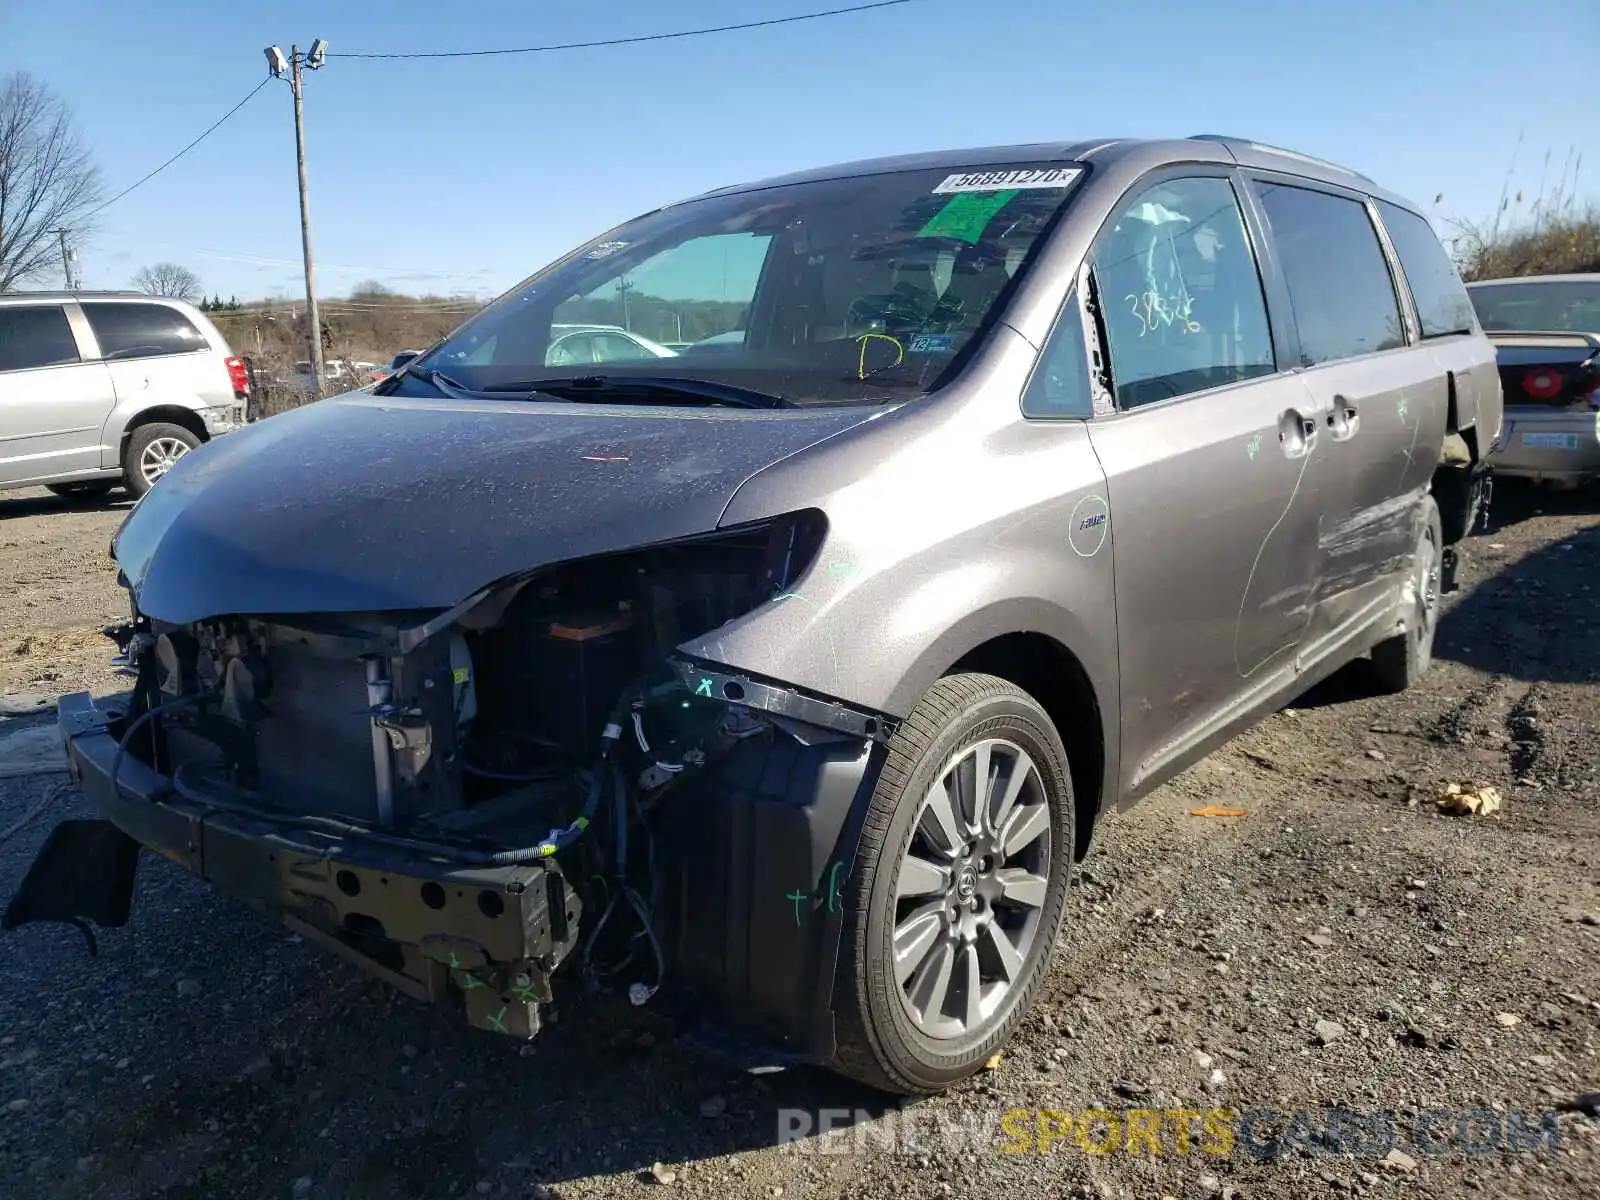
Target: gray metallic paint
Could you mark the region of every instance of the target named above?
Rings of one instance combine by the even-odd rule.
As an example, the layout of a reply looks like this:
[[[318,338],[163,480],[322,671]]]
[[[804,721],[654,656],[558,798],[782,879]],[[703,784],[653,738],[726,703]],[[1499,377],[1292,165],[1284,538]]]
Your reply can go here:
[[[1237,145],[1191,140],[1014,147],[852,164],[787,179],[921,167],[1064,159],[1087,165],[1077,198],[964,371],[952,384],[903,406],[768,413],[501,403],[482,405],[370,399],[331,401],[250,429],[183,461],[126,522],[117,549],[145,611],[172,621],[230,612],[448,606],[509,572],[816,507],[826,513],[830,531],[819,555],[787,594],[681,648],[698,658],[899,717],[964,654],[992,638],[1023,631],[1050,637],[1079,661],[1099,703],[1106,800],[1129,801],[1402,624],[1398,587],[1449,414],[1501,424],[1493,351],[1481,334],[1418,344],[1407,304],[1408,347],[1310,370],[1299,369],[1287,296],[1245,181],[1249,169],[1268,169],[1412,206],[1348,173]],[[1096,234],[1116,203],[1151,173],[1177,163],[1235,178],[1263,268],[1280,374],[1087,421],[1024,419],[1019,401]],[[1340,442],[1327,423],[1341,401],[1360,409],[1359,434]],[[1319,434],[1303,458],[1288,435],[1305,416]],[[584,461],[589,447],[628,458],[627,465]]]
[[[857,407],[799,412],[498,401],[478,403],[355,395],[305,406],[247,427],[184,457],[139,504],[116,535],[115,553],[143,614],[181,624],[223,614],[409,610],[447,607],[504,576],[548,563],[619,550],[714,529],[730,495],[746,477],[783,455],[862,420],[875,410]]]

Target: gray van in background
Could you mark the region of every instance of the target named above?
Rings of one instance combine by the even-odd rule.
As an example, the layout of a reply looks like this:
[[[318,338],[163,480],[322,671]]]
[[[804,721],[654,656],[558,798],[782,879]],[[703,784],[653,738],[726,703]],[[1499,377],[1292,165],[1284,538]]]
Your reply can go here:
[[[60,292],[0,295],[0,490],[42,485],[67,497],[101,496],[121,483],[136,499],[148,491],[179,457],[217,435],[243,424],[248,385],[246,369],[214,324],[188,302],[133,293]]]

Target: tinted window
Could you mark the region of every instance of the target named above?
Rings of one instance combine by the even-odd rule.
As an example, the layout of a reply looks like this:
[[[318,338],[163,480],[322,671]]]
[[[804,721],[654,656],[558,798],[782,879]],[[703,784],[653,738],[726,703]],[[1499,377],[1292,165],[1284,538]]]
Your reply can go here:
[[[594,340],[595,361],[602,362],[650,358],[656,357],[641,343],[616,334],[596,334]]]
[[[1586,280],[1534,281],[1474,286],[1470,295],[1484,329],[1492,331],[1519,331],[1600,333],[1600,275]]]
[[[205,337],[182,313],[166,305],[138,303],[84,303],[83,308],[100,344],[102,356],[107,359],[122,359],[186,353],[207,348]]]
[[[1102,304],[1117,400],[1123,408],[1149,403],[1274,372],[1275,359],[1260,279],[1235,192],[1225,178],[1192,178],[1161,183],[1146,190],[1124,206],[1098,238],[1094,252],[1095,279]]]
[[[1378,205],[1382,219],[1388,231],[1416,306],[1423,336],[1432,337],[1474,331],[1472,304],[1455,268],[1429,223],[1422,217],[1381,200]]]
[[[64,311],[60,306],[0,306],[0,370],[19,370],[80,362],[78,350]]]
[[[1300,187],[1258,184],[1286,278],[1300,340],[1302,363],[1308,366],[1394,348],[1404,344],[1400,311],[1388,265],[1364,203]]]
[[[713,193],[649,213],[570,253],[472,318],[418,365],[437,369],[469,389],[501,389],[513,396],[521,383],[586,369],[582,364],[546,364],[557,325],[617,327],[652,343],[689,343],[678,354],[614,359],[615,373],[703,378],[775,394],[797,403],[881,402],[913,398],[937,385],[968,344],[985,333],[992,316],[1072,193],[1082,169],[1064,163],[1046,163],[970,171],[948,168],[883,172]]]
[[[1093,407],[1088,372],[1082,313],[1074,287],[1045,351],[1043,358],[1030,381],[1023,399],[1023,412],[1030,417],[1086,417],[1092,415]]]

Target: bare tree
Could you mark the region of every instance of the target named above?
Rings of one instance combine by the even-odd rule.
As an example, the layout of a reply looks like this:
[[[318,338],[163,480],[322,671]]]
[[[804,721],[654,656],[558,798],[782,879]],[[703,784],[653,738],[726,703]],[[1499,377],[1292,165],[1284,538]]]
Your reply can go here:
[[[168,262],[162,262],[141,269],[133,278],[132,283],[136,289],[150,295],[196,302],[201,296],[201,282],[193,272],[179,264]]]
[[[81,241],[88,230],[87,223],[103,193],[100,173],[75,133],[69,108],[45,85],[25,72],[0,77],[0,294],[14,289],[19,283],[44,275],[60,265],[59,231],[65,229],[74,240]]]

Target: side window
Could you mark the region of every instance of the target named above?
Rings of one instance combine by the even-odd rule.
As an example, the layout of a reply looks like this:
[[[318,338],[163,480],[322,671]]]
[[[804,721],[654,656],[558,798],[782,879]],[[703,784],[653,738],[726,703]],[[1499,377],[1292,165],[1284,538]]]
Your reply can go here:
[[[188,353],[208,348],[205,337],[181,312],[167,305],[152,303],[91,302],[83,304],[83,309],[100,345],[102,357],[109,360],[137,358]]]
[[[1093,270],[1103,312],[1118,407],[1134,407],[1275,372],[1276,364],[1261,281],[1232,183],[1221,177],[1198,177],[1159,182],[1125,204],[1100,234],[1093,252]]]
[[[1300,340],[1302,365],[1307,366],[1398,348],[1405,342],[1394,282],[1367,209],[1363,202],[1305,188],[1275,184],[1257,185],[1283,269]]]
[[[614,334],[597,334],[594,339],[594,353],[596,362],[610,362],[649,358],[654,356],[643,345],[632,339]]]
[[[1474,332],[1475,321],[1473,306],[1457,271],[1426,218],[1380,200],[1377,206],[1394,246],[1417,309],[1424,338]]]
[[[1093,408],[1081,311],[1076,287],[1074,287],[1024,394],[1022,404],[1024,415],[1037,418],[1060,417],[1084,418],[1092,415]]]
[[[589,364],[595,362],[591,334],[577,333],[557,338],[546,353],[546,366],[565,366]],[[487,357],[482,361],[492,361]]]
[[[0,371],[14,371],[76,363],[80,361],[79,351],[63,308],[58,306],[0,306]]]

